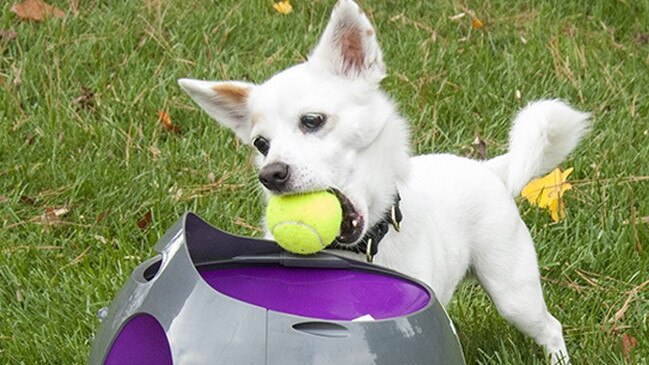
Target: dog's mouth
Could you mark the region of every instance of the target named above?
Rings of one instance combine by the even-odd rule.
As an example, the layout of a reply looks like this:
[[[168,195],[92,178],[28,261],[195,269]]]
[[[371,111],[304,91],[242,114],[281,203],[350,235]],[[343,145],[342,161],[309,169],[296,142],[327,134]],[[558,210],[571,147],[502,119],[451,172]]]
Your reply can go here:
[[[339,243],[345,245],[349,245],[356,242],[360,239],[363,232],[364,220],[362,213],[358,212],[350,200],[340,191],[336,189],[330,190],[337,196],[342,208],[342,222],[340,228],[340,232],[336,240]]]

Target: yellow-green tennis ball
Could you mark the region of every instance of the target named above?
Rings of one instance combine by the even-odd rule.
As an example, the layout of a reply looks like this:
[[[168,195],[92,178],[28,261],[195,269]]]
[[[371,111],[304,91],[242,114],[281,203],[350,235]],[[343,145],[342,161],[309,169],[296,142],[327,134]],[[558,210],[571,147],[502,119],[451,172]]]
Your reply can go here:
[[[304,194],[273,196],[269,201],[266,212],[266,223],[271,233],[278,244],[288,251],[299,254],[310,254],[320,251],[333,242],[339,232],[342,219],[342,208],[338,199],[334,194],[324,191]]]

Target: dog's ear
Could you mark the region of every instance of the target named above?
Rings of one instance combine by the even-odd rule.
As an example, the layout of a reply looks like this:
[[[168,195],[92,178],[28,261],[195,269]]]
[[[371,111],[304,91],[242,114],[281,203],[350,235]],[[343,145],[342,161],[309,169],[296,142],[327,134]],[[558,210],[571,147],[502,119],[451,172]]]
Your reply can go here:
[[[361,78],[371,82],[378,83],[385,77],[386,73],[381,50],[376,37],[376,32],[367,17],[356,3],[352,0],[339,0],[334,9],[330,19],[318,43],[309,57],[309,62],[320,66],[334,74],[348,78]]]
[[[186,79],[179,79],[178,83],[191,97],[191,98],[213,118],[222,124],[233,130],[239,138],[248,143],[250,138],[251,120],[249,111],[247,105],[247,101],[249,94],[254,87],[254,84],[239,81],[217,82]]]

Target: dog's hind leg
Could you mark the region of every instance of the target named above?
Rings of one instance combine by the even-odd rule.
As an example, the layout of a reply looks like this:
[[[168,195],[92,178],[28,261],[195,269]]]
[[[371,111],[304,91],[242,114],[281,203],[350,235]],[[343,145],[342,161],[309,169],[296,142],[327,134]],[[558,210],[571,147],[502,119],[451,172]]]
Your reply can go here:
[[[547,355],[551,357],[552,364],[570,364],[562,332],[562,325],[548,311],[543,297],[537,260],[531,237],[527,228],[519,218],[514,219],[504,226],[499,226],[493,237],[482,237],[473,256],[473,266],[476,276],[495,304],[500,314],[523,333],[533,338],[539,345],[543,346]]]

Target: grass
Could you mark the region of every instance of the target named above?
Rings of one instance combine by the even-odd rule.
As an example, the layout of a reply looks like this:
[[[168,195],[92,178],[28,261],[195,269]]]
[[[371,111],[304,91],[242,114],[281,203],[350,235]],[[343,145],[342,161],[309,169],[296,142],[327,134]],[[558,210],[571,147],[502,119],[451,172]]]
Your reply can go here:
[[[334,1],[294,2],[294,12],[286,17],[273,12],[270,0],[233,1],[161,0],[106,2],[51,1],[63,9],[80,4],[64,18],[37,23],[19,21],[9,10],[11,1],[1,5],[0,30],[16,31],[16,39],[0,38],[0,233],[0,364],[85,363],[98,322],[94,313],[109,303],[136,264],[153,255],[152,245],[184,210],[193,210],[217,226],[237,234],[256,235],[262,204],[248,148],[240,145],[229,131],[217,127],[178,89],[176,78],[241,79],[259,82],[287,66],[304,59],[324,25]],[[564,325],[567,344],[575,364],[644,364],[649,362],[649,286],[642,286],[649,278],[649,181],[640,179],[649,175],[649,92],[648,3],[637,1],[467,1],[403,2],[365,0],[363,5],[376,25],[390,70],[384,86],[412,123],[414,150],[418,153],[441,152],[469,154],[476,135],[486,140],[490,157],[505,150],[509,120],[529,100],[557,96],[593,113],[594,130],[563,167],[574,167],[574,189],[567,194],[567,220],[553,224],[547,213],[521,202],[519,207],[536,240],[548,307]],[[541,349],[498,316],[491,302],[474,281],[462,285],[449,309],[459,330],[469,364],[544,364]],[[179,136],[160,127],[157,111],[166,111],[182,132]],[[471,29],[470,17],[451,19],[468,7],[486,23],[484,29]],[[622,339],[635,338],[638,345],[625,353]],[[77,101],[84,94],[93,106]]]

